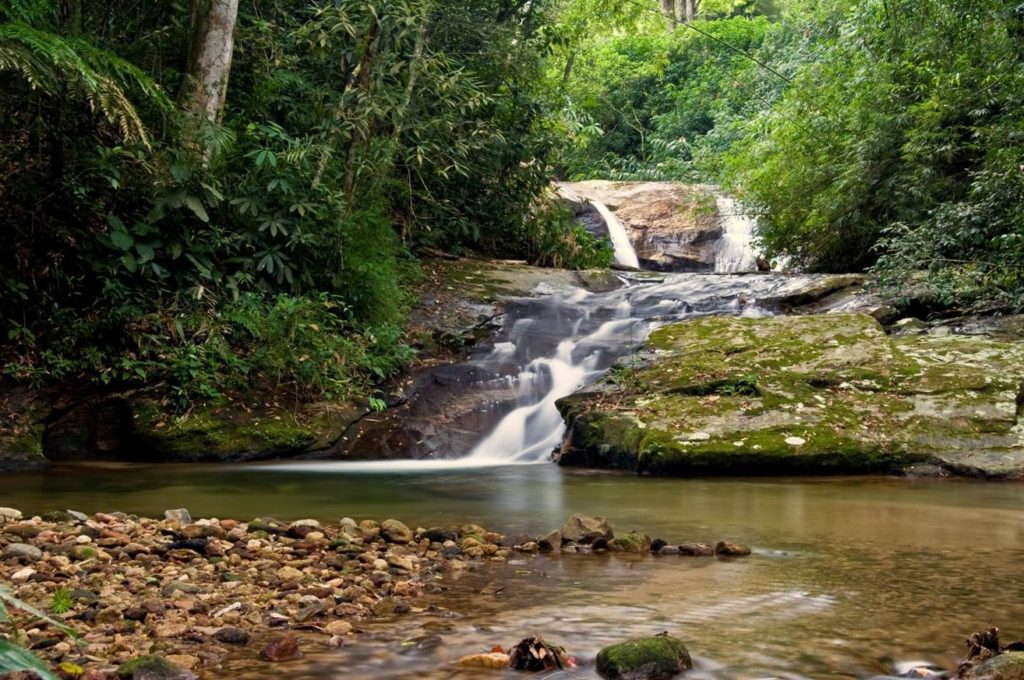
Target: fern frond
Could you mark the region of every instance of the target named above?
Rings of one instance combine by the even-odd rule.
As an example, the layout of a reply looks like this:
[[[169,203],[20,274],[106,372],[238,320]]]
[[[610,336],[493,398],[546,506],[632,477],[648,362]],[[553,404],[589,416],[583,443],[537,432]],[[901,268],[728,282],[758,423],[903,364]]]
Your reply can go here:
[[[96,47],[85,40],[68,38],[18,22],[0,24],[0,71],[16,72],[34,89],[50,96],[65,88],[88,104],[90,109],[117,127],[125,140],[149,144],[146,128],[135,106],[126,93],[130,89],[137,90],[150,102],[162,110],[171,109],[171,101],[158,85],[138,67],[110,52]]]

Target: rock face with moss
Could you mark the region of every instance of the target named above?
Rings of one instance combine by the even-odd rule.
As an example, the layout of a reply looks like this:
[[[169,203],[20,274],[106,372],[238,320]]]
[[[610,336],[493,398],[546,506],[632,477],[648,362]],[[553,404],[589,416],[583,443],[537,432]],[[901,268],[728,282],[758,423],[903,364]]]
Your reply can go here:
[[[656,636],[623,642],[601,649],[597,657],[597,669],[599,674],[608,680],[659,680],[672,677],[693,667],[688,651],[682,641],[664,634]]]
[[[961,336],[888,337],[876,320],[860,313],[762,319],[702,318],[666,326],[653,333],[639,368],[619,367],[594,388],[559,401],[559,407],[570,428],[558,462],[565,465],[627,469],[659,475],[898,472],[917,463],[931,463],[950,473],[998,478],[1024,477],[1024,343],[1006,343]]]

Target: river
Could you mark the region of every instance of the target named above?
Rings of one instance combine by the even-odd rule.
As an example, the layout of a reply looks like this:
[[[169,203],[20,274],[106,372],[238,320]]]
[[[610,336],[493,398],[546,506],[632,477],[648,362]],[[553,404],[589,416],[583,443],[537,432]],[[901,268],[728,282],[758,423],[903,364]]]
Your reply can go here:
[[[249,518],[258,515],[326,520],[392,517],[423,526],[474,522],[505,532],[546,533],[574,512],[606,515],[620,531],[635,529],[670,541],[731,539],[753,546],[754,556],[737,560],[646,556],[578,555],[523,557],[440,583],[447,589],[431,597],[442,610],[435,614],[407,615],[366,624],[365,633],[341,649],[311,651],[303,661],[287,665],[289,678],[415,678],[480,677],[451,665],[460,656],[537,633],[566,646],[583,664],[571,677],[594,678],[593,659],[600,646],[631,636],[668,631],[684,639],[697,659],[698,677],[745,678],[783,677],[860,678],[887,671],[895,661],[922,657],[952,668],[967,633],[997,624],[1011,636],[1024,631],[1024,582],[1020,579],[1024,545],[1024,485],[956,481],[915,481],[881,478],[734,480],[674,480],[566,471],[547,463],[418,473],[352,473],[317,466],[302,472],[265,467],[159,466],[56,468],[45,474],[6,475],[0,481],[0,500],[29,513],[68,507],[87,512],[117,510],[158,516],[167,507],[187,506],[195,516]],[[236,677],[265,677],[266,667],[239,657],[228,670]]]

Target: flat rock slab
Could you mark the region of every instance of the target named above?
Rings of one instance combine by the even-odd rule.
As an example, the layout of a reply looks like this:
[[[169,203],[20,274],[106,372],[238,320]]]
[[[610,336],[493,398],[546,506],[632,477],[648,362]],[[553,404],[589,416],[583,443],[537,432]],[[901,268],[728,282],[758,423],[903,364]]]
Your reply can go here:
[[[952,474],[1000,478],[1024,477],[1024,344],[963,336],[887,336],[875,319],[857,313],[759,319],[703,318],[666,326],[652,333],[642,367],[618,367],[598,386],[558,402],[570,428],[561,464],[628,469],[661,475],[898,472],[913,464],[930,463]]]

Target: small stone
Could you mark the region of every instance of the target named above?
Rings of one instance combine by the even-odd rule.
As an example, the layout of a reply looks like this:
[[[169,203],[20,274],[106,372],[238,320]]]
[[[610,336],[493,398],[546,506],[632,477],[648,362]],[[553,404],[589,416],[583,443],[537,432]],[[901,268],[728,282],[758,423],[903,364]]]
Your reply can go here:
[[[302,653],[299,647],[299,640],[293,633],[288,633],[270,641],[260,652],[260,657],[268,661],[278,662],[294,660],[302,657]]]
[[[7,507],[0,507],[0,526],[9,523],[17,522],[21,520],[23,516],[21,512],[15,509]]]
[[[225,539],[227,532],[219,526],[207,524],[190,524],[181,528],[181,535],[188,539],[197,539],[208,538]]]
[[[398,520],[388,519],[383,522],[380,526],[380,532],[384,539],[391,543],[406,544],[413,541],[414,535],[411,529],[406,525]]]
[[[277,570],[276,573],[277,578],[285,582],[289,582],[289,583],[302,581],[304,577],[303,572],[291,566],[286,566]]]
[[[240,628],[228,626],[220,629],[214,634],[214,638],[222,643],[240,645],[248,644],[250,640],[250,636],[248,632]]]
[[[320,522],[314,519],[303,519],[291,523],[286,530],[286,534],[290,537],[300,539],[306,538],[310,534],[320,530],[321,526]]]
[[[806,439],[796,436],[790,436],[785,438],[785,443],[791,446],[798,447],[802,446],[806,443]]]
[[[484,653],[468,655],[459,659],[458,664],[463,667],[468,668],[480,668],[495,669],[506,668],[510,666],[510,656],[503,652],[492,652],[490,653]]]
[[[344,636],[353,632],[353,625],[347,621],[341,620],[333,620],[324,627],[324,632],[333,636]]]
[[[192,518],[188,510],[184,508],[180,508],[176,509],[171,509],[165,510],[164,514],[165,520],[178,522],[182,526],[188,525],[192,523]]]
[[[196,676],[191,672],[174,664],[166,658],[158,655],[149,655],[132,659],[122,664],[115,672],[117,677],[127,680],[196,680]]]
[[[19,583],[23,583],[29,580],[36,572],[36,570],[30,567],[26,567],[13,573],[10,578],[12,582]]]
[[[154,633],[157,638],[167,639],[180,637],[184,635],[188,632],[189,628],[188,624],[178,623],[169,623],[160,625],[155,628]]]
[[[679,555],[680,551],[679,546],[673,545],[665,545],[658,549],[658,555]]]
[[[201,659],[197,656],[185,654],[175,654],[173,655],[167,655],[167,660],[175,665],[189,670],[193,670],[199,667],[202,663]]]
[[[33,545],[21,543],[13,543],[6,546],[3,551],[4,558],[16,558],[22,560],[35,562],[41,560],[43,555],[41,550]]]
[[[652,541],[651,548],[651,553],[658,553],[662,547],[668,546],[668,543],[662,539],[658,538]]]
[[[711,556],[715,554],[715,549],[710,545],[702,543],[685,543],[677,546],[679,550],[679,555],[692,556]]]
[[[690,441],[706,441],[711,439],[711,434],[704,432],[695,432],[688,435],[687,439]]]

